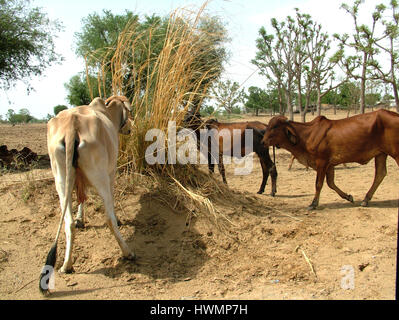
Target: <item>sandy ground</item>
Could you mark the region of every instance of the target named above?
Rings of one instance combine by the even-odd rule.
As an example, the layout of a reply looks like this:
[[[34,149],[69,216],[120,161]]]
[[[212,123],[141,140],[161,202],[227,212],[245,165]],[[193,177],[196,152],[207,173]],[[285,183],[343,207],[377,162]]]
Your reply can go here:
[[[71,274],[56,273],[54,290],[50,299],[300,299],[395,299],[399,169],[393,159],[388,158],[388,174],[376,193],[368,208],[360,207],[360,202],[372,183],[374,172],[373,160],[368,165],[349,164],[347,168],[340,166],[336,168],[336,184],[354,196],[355,204],[350,203],[342,199],[325,185],[322,191],[319,208],[311,212],[306,209],[313,197],[316,173],[295,162],[291,171],[287,170],[290,154],[282,149],[276,154],[278,177],[276,198],[270,196],[270,180],[263,195],[256,194],[261,181],[261,168],[255,155],[253,172],[247,176],[234,176],[234,164],[226,165],[228,185],[232,192],[220,198],[217,208],[229,217],[234,225],[229,232],[223,233],[205,219],[196,218],[187,226],[187,216],[173,212],[158,199],[156,190],[149,191],[139,186],[122,187],[126,182],[122,176],[118,179],[116,209],[122,224],[120,231],[139,257],[135,263],[122,260],[119,247],[104,222],[104,213],[100,198],[93,193],[87,204],[85,230],[78,230],[73,254],[75,272]],[[60,211],[51,171],[47,168],[20,173],[16,172],[1,173],[0,181],[0,299],[44,299],[38,291],[38,277],[57,228]],[[0,143],[19,149],[26,145],[39,154],[46,154],[46,136],[45,125],[7,126],[3,124],[0,128]],[[62,235],[58,252],[57,269],[62,265],[64,252],[64,239]],[[335,115],[328,113],[329,118],[346,117],[346,112]],[[271,118],[263,116],[255,119],[266,122]],[[244,197],[246,202],[234,202],[237,197]],[[214,178],[222,180],[217,172]]]

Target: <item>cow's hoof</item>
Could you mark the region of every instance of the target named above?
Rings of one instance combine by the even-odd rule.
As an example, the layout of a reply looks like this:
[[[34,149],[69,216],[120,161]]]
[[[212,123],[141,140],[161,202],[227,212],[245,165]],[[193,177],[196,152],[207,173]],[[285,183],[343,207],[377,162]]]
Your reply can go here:
[[[264,191],[259,190],[257,193],[258,194],[263,194]]]
[[[354,203],[354,200],[352,195],[348,195],[347,198],[348,201],[352,203]]]
[[[39,284],[39,289],[41,293],[44,297],[50,297],[51,295],[51,291],[50,293],[49,289],[42,289],[40,285]]]
[[[60,273],[69,274],[74,273],[75,271],[73,267],[68,268],[64,267],[61,267],[58,272]]]
[[[130,261],[134,261],[136,260],[136,256],[135,253],[131,253],[126,256],[123,256],[123,259],[126,260]]]
[[[313,204],[312,204],[306,209],[310,211],[312,210],[316,210],[317,206]]]
[[[366,200],[364,200],[361,202],[361,206],[364,207],[368,207],[368,201]]]
[[[82,229],[86,228],[85,227],[85,226],[82,220],[77,219],[75,222],[75,228]]]
[[[271,192],[271,196],[274,197],[275,197],[276,192]]]

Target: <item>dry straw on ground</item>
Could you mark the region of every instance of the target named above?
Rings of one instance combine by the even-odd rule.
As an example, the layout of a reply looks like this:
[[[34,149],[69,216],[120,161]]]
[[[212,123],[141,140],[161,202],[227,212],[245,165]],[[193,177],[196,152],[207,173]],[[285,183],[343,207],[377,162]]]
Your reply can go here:
[[[206,3],[196,12],[179,9],[171,14],[165,31],[165,26],[156,25],[152,28],[140,31],[138,22],[131,22],[119,36],[115,47],[110,48],[103,61],[90,61],[91,57],[88,57],[88,65],[92,66],[97,64],[100,97],[107,94],[107,86],[111,86],[112,94],[127,95],[131,101],[134,109],[132,134],[128,137],[121,139],[119,167],[136,174],[148,175],[161,191],[163,201],[174,209],[179,208],[183,211],[203,214],[219,226],[226,225],[227,218],[212,205],[212,198],[220,196],[229,190],[207,174],[199,170],[197,166],[187,165],[157,164],[150,167],[145,160],[145,151],[154,141],[145,141],[145,136],[148,130],[156,128],[162,130],[167,138],[168,121],[175,121],[178,129],[182,127],[184,118],[189,109],[198,107],[206,96],[210,86],[220,73],[220,65],[204,65],[204,53],[215,48],[211,44],[213,35],[198,29],[204,14]],[[155,37],[159,37],[162,32],[166,34],[162,47],[154,47]],[[164,152],[168,154],[167,145]]]

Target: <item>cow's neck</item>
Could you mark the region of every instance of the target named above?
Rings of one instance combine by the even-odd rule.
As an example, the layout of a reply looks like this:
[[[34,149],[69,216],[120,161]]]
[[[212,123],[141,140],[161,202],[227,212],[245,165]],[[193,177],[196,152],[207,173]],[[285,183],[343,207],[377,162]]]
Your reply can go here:
[[[312,124],[308,123],[292,122],[291,120],[290,124],[295,130],[297,137],[298,142],[294,145],[295,144],[288,143],[283,147],[293,154],[298,161],[305,166],[314,167],[311,158],[308,156],[310,151],[306,149],[306,143],[311,133],[314,129]]]

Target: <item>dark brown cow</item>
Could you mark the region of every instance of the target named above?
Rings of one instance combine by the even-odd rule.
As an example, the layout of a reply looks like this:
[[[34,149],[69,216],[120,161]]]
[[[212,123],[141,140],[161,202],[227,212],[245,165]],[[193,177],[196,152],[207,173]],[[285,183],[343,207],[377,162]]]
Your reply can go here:
[[[339,194],[344,199],[353,202],[353,197],[340,190],[334,183],[334,167],[339,164],[353,162],[365,164],[375,157],[375,175],[373,184],[360,205],[367,206],[378,187],[386,175],[386,159],[388,155],[394,158],[399,166],[399,114],[382,109],[376,111],[339,120],[330,120],[323,116],[319,116],[312,121],[307,123],[288,121],[286,117],[280,116],[275,117],[270,120],[268,129],[264,135],[262,142],[266,147],[274,145],[290,151],[301,164],[311,167],[317,171],[315,196],[309,208],[314,209],[318,206],[320,193],[326,176],[328,186]]]
[[[266,124],[256,121],[248,122],[224,123],[219,122],[213,119],[203,122],[199,114],[188,114],[185,120],[186,126],[196,131],[198,147],[200,149],[199,128],[205,128],[208,130],[216,129],[218,133],[225,129],[230,132],[231,144],[226,147],[223,143],[223,135],[219,134],[219,152],[218,167],[223,179],[223,183],[227,183],[223,161],[223,154],[228,155],[232,155],[233,145],[233,130],[237,130],[241,131],[241,137],[240,156],[244,157],[248,154],[245,145],[245,130],[249,129],[253,130],[253,141],[252,150],[258,155],[262,169],[263,176],[261,185],[258,194],[263,194],[270,173],[272,181],[272,188],[271,195],[274,196],[277,191],[277,171],[274,162],[271,160],[268,147],[264,147],[261,142],[263,135],[262,131],[266,130],[267,126]],[[214,163],[212,163],[211,152],[208,152],[208,162],[209,171],[213,173],[214,171]],[[208,140],[208,151],[210,150],[210,140]]]

